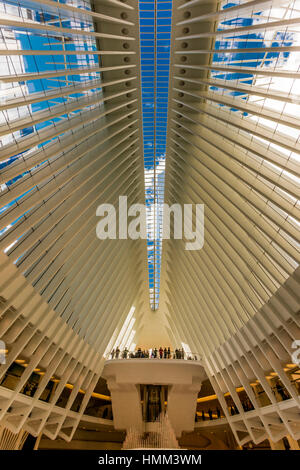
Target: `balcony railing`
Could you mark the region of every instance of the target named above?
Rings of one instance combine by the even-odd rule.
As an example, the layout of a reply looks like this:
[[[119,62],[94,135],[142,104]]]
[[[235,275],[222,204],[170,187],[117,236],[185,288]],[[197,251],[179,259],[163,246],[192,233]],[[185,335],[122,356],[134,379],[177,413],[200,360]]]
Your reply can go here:
[[[130,351],[127,349],[121,350],[117,348],[112,350],[106,357],[107,360],[126,359],[156,359],[177,360],[181,360],[200,361],[201,357],[199,353],[187,352],[182,349],[178,349],[172,350],[167,348],[161,349],[153,348],[155,349],[143,350],[139,349],[134,351]]]

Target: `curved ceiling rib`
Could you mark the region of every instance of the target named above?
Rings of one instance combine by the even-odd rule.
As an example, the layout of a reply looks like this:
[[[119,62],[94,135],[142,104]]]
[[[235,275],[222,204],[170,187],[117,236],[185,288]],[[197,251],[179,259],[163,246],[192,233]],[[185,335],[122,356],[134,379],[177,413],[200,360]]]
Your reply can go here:
[[[18,269],[65,322],[81,337],[98,350],[104,351],[109,340],[103,341],[101,330],[111,318],[113,328],[120,328],[131,306],[140,302],[139,295],[147,289],[143,286],[145,249],[140,242],[110,240],[102,242],[96,238],[96,207],[102,203],[110,203],[117,207],[120,195],[128,196],[128,204],[143,202],[143,168],[140,142],[141,130],[139,126],[139,61],[136,35],[138,20],[137,12],[132,6],[109,0],[100,1],[92,11],[90,1],[80,0],[66,3],[32,0],[13,1],[1,1],[1,31],[3,46],[1,52],[1,145],[0,242],[1,248]],[[119,265],[118,275],[113,279],[112,274]],[[115,302],[112,292],[119,296],[119,303]],[[103,2],[107,14],[101,13]]]
[[[101,375],[106,353],[115,341],[130,345],[135,341],[135,333],[141,328],[143,311],[148,305],[146,244],[144,240],[99,240],[96,236],[96,209],[102,203],[115,205],[117,218],[119,196],[128,196],[128,205],[144,202],[143,160],[139,86],[140,68],[138,30],[138,11],[136,7],[116,0],[98,0],[94,6],[87,0],[70,0],[59,2],[48,0],[2,0],[0,4],[1,15],[0,26],[2,45],[0,53],[1,71],[0,133],[1,137],[0,158],[0,194],[1,296],[0,339],[5,342],[7,362],[0,365],[1,381],[16,363],[26,365],[13,391],[1,387],[1,405],[0,418],[13,433],[23,426],[33,434],[42,431],[53,439],[58,436],[71,440]],[[19,396],[33,373],[41,377],[34,405],[19,407]],[[67,386],[73,390],[64,409],[57,406]],[[50,383],[56,387],[46,408],[40,408]],[[71,408],[80,403],[75,416]]]

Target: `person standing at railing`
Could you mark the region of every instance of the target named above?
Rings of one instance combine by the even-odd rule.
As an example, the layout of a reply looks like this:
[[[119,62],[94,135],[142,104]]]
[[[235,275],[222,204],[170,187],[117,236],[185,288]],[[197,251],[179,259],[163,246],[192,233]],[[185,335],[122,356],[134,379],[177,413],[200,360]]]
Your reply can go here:
[[[288,394],[286,393],[282,384],[278,381],[275,386],[275,388],[278,394],[281,396],[282,400],[285,400],[289,398]]]
[[[167,355],[168,353],[166,348],[165,347],[163,352],[164,354],[163,355],[164,359],[167,359]]]
[[[168,359],[172,358],[171,357],[171,354],[170,347],[168,347],[167,354]]]
[[[159,349],[159,356],[161,360],[163,357],[163,350],[161,346]]]
[[[111,359],[114,359],[115,354],[115,350],[113,349],[111,352]]]
[[[185,357],[185,353],[183,347],[181,350],[181,359],[184,359]]]
[[[115,355],[117,360],[119,357],[120,351],[119,347],[117,347]]]

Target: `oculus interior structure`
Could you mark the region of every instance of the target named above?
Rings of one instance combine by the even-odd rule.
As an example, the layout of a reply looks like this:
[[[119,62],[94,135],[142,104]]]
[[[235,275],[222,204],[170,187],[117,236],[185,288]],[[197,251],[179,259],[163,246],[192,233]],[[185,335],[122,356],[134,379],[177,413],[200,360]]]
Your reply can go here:
[[[165,449],[300,449],[300,314],[299,221],[300,105],[300,0],[0,0],[0,449],[22,449],[30,444],[35,449],[120,449],[155,448]],[[182,222],[184,208],[192,208],[185,216],[192,232],[199,221],[204,239],[198,249],[186,249],[188,235],[164,237],[164,225],[168,214],[172,234]],[[145,225],[146,236],[128,237],[119,202],[124,200],[129,211],[144,205],[143,219],[135,228]],[[103,203],[115,209],[105,220],[117,237],[98,236],[99,208]],[[201,218],[195,215],[196,206],[203,209]]]

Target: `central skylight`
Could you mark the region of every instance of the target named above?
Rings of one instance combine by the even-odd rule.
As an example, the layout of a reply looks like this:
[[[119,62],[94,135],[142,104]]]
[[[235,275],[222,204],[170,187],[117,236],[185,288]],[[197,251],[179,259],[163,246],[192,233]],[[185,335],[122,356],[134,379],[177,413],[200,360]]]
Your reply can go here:
[[[147,1],[139,0],[140,36],[141,60],[141,82],[143,126],[144,171],[145,177],[145,197],[147,212],[147,243],[150,303],[151,309],[156,310],[159,304],[161,263],[162,249],[162,222],[163,218],[162,207],[164,195],[166,145],[169,82],[171,25],[172,15],[172,1],[153,0]]]

